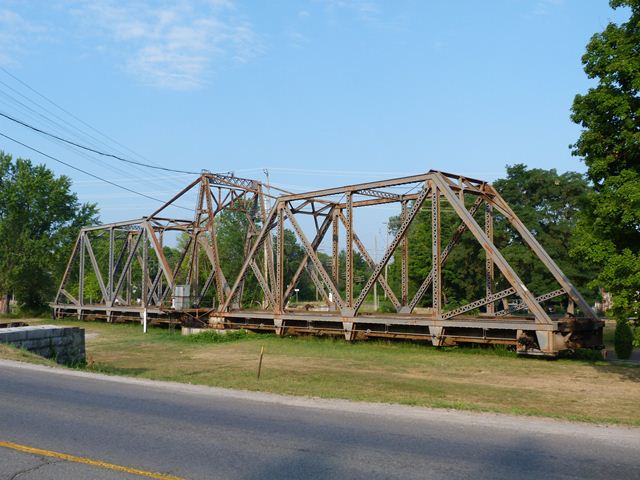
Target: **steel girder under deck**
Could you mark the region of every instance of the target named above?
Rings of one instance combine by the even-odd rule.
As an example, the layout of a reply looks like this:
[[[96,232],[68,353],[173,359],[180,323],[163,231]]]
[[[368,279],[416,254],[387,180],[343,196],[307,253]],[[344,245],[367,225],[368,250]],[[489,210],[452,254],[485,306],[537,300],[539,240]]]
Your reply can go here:
[[[127,315],[180,320],[184,322],[203,321],[216,328],[243,328],[273,331],[279,334],[308,333],[343,335],[349,340],[377,337],[423,339],[439,346],[465,342],[515,345],[519,353],[552,356],[565,349],[601,347],[603,325],[581,295],[494,188],[488,182],[431,170],[424,174],[296,194],[267,195],[261,182],[205,173],[163,207],[141,220],[85,228],[80,234],[53,306],[54,315],[103,316],[108,319]],[[485,281],[484,297],[453,309],[446,309],[443,296],[443,265],[464,234],[472,235],[484,251]],[[501,215],[557,282],[557,290],[532,293],[492,241],[495,215]],[[397,231],[377,264],[353,227],[359,208],[399,202],[401,211]],[[247,217],[242,267],[234,278],[227,278],[220,267],[215,218],[220,212],[230,208],[241,210]],[[431,269],[413,294],[409,296],[409,231],[419,212],[431,212]],[[321,311],[301,311],[289,307],[289,300],[303,274],[308,275],[325,304]],[[183,220],[160,217],[164,209],[196,185],[199,191],[193,219]],[[287,255],[284,238],[287,223],[305,252],[293,275],[286,276],[284,262]],[[183,231],[189,239],[178,259],[168,259],[162,249],[162,235],[169,230]],[[363,312],[366,300],[377,283],[397,313]],[[261,309],[242,301],[244,285],[248,275],[254,276],[262,292]],[[83,289],[87,269],[92,269],[100,288],[101,300],[88,304]],[[443,206],[455,212],[460,223],[450,238],[442,238],[441,213]],[[400,293],[396,293],[382,273],[393,257],[401,263]],[[93,235],[108,237],[108,264],[102,269],[91,244]],[[565,298],[567,313],[561,318],[553,317],[544,309],[544,302],[557,297]],[[360,285],[354,277],[354,256],[357,249],[372,273]],[[191,286],[190,305],[177,307],[171,299],[178,284]],[[317,251],[324,240],[331,244],[330,265],[324,264]],[[342,231],[345,259],[344,272],[340,272],[339,250]],[[214,290],[215,306],[201,305],[205,294]],[[210,272],[202,286],[198,272],[204,267]],[[72,293],[68,285],[74,276],[81,280]],[[140,300],[133,300],[134,283],[139,282]],[[393,191],[402,185],[409,193],[400,195]],[[418,314],[417,307],[426,302],[430,307]],[[139,269],[135,282],[131,273],[135,265]],[[275,203],[268,209],[267,197]]]

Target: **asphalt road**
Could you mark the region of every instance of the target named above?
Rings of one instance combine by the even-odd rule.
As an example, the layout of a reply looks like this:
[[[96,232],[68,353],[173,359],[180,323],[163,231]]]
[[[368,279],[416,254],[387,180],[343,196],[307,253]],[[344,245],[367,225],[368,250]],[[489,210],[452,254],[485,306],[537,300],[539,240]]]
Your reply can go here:
[[[594,478],[640,479],[640,429],[594,426],[557,421],[349,402],[307,399],[111,377],[0,361],[0,444],[5,442],[107,462],[113,465],[193,479],[238,478],[244,479],[429,478],[536,478]],[[0,446],[0,479],[107,479],[142,478],[125,472]]]

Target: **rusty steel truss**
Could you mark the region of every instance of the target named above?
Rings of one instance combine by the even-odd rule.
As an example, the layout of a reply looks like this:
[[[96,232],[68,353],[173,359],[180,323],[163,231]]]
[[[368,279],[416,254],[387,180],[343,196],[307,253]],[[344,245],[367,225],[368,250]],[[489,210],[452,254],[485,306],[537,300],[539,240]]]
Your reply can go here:
[[[131,318],[153,321],[178,321],[185,325],[272,331],[280,335],[306,333],[342,335],[348,340],[378,337],[424,339],[439,347],[465,342],[514,345],[519,353],[552,356],[565,349],[602,347],[602,323],[579,292],[491,184],[484,181],[437,171],[423,174],[295,194],[279,190],[276,196],[259,181],[205,172],[150,216],[139,219],[88,227],[80,232],[52,307],[54,317],[103,318],[109,321]],[[484,297],[448,311],[443,304],[443,265],[466,231],[472,235],[484,251],[485,276]],[[531,292],[495,245],[493,237],[494,215],[502,216],[554,278],[558,288],[550,292]],[[400,221],[394,236],[380,258],[376,261],[354,229],[354,218],[359,210],[382,204],[400,204]],[[234,209],[246,217],[246,231],[240,272],[228,279],[221,266],[216,227],[216,216],[227,209]],[[409,296],[409,231],[420,210],[431,210],[431,269],[417,290]],[[289,301],[302,275],[308,275],[324,305],[303,309],[290,307]],[[285,225],[290,225],[305,253],[294,274],[285,279]],[[193,218],[183,219],[164,214],[189,192],[198,192]],[[382,314],[365,304],[377,283],[396,312]],[[262,294],[261,306],[243,304],[243,288],[249,275],[255,278]],[[457,215],[459,225],[451,238],[441,238],[441,210],[444,206]],[[185,234],[179,257],[169,258],[163,248],[164,237],[171,231]],[[396,293],[383,273],[392,259],[401,263],[400,293]],[[369,278],[357,285],[354,276],[354,256],[357,249],[371,271]],[[563,296],[567,311],[560,317],[545,310],[545,301]],[[100,298],[88,299],[84,291],[88,277],[97,280]],[[330,266],[322,262],[318,252],[322,242],[331,244]],[[99,257],[92,246],[98,240],[108,245],[108,253]],[[178,297],[178,286],[189,286],[187,299]],[[344,273],[339,260],[340,245],[344,245]],[[215,300],[204,306],[203,299],[208,291]],[[407,187],[404,194],[393,193],[400,187]],[[202,282],[200,272],[207,271],[206,281]],[[417,307],[426,301],[428,308]]]

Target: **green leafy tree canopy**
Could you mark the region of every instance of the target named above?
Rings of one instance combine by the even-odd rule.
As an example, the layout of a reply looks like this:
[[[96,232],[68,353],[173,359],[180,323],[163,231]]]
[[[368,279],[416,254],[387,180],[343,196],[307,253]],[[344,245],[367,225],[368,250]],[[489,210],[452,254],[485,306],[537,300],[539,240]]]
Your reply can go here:
[[[577,229],[579,241],[574,251],[576,258],[585,257],[599,265],[599,275],[594,283],[607,289],[613,295],[614,313],[618,318],[637,317],[640,309],[640,10],[640,0],[613,0],[609,2],[613,8],[626,7],[630,10],[630,19],[622,24],[609,23],[603,32],[597,33],[592,37],[582,58],[584,69],[589,78],[597,79],[597,84],[585,94],[576,96],[572,108],[572,120],[582,126],[583,130],[573,149],[574,154],[583,158],[595,190],[580,219]]]
[[[56,287],[55,283],[61,275],[80,227],[97,221],[97,207],[93,204],[80,204],[75,193],[71,192],[71,180],[65,176],[58,177],[44,165],[34,165],[27,159],[13,160],[11,155],[0,152],[0,295],[6,299],[12,293],[18,302],[27,308],[41,308],[52,298]]]

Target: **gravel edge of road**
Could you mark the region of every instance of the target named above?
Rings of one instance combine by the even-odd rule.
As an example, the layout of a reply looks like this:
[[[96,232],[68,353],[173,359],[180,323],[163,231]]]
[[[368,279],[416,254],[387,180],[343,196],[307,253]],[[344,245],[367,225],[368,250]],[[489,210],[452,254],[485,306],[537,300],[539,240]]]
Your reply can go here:
[[[302,408],[336,411],[347,413],[401,418],[408,419],[445,422],[460,426],[471,425],[556,435],[590,437],[596,440],[603,440],[634,448],[640,448],[640,427],[582,423],[548,418],[521,416],[487,412],[476,412],[382,403],[362,402],[339,399],[329,399],[286,395],[255,391],[239,390],[217,387],[116,376],[34,364],[17,361],[0,359],[0,368],[4,367],[99,381],[104,381],[126,385],[141,386],[153,389],[191,395],[224,398]]]

